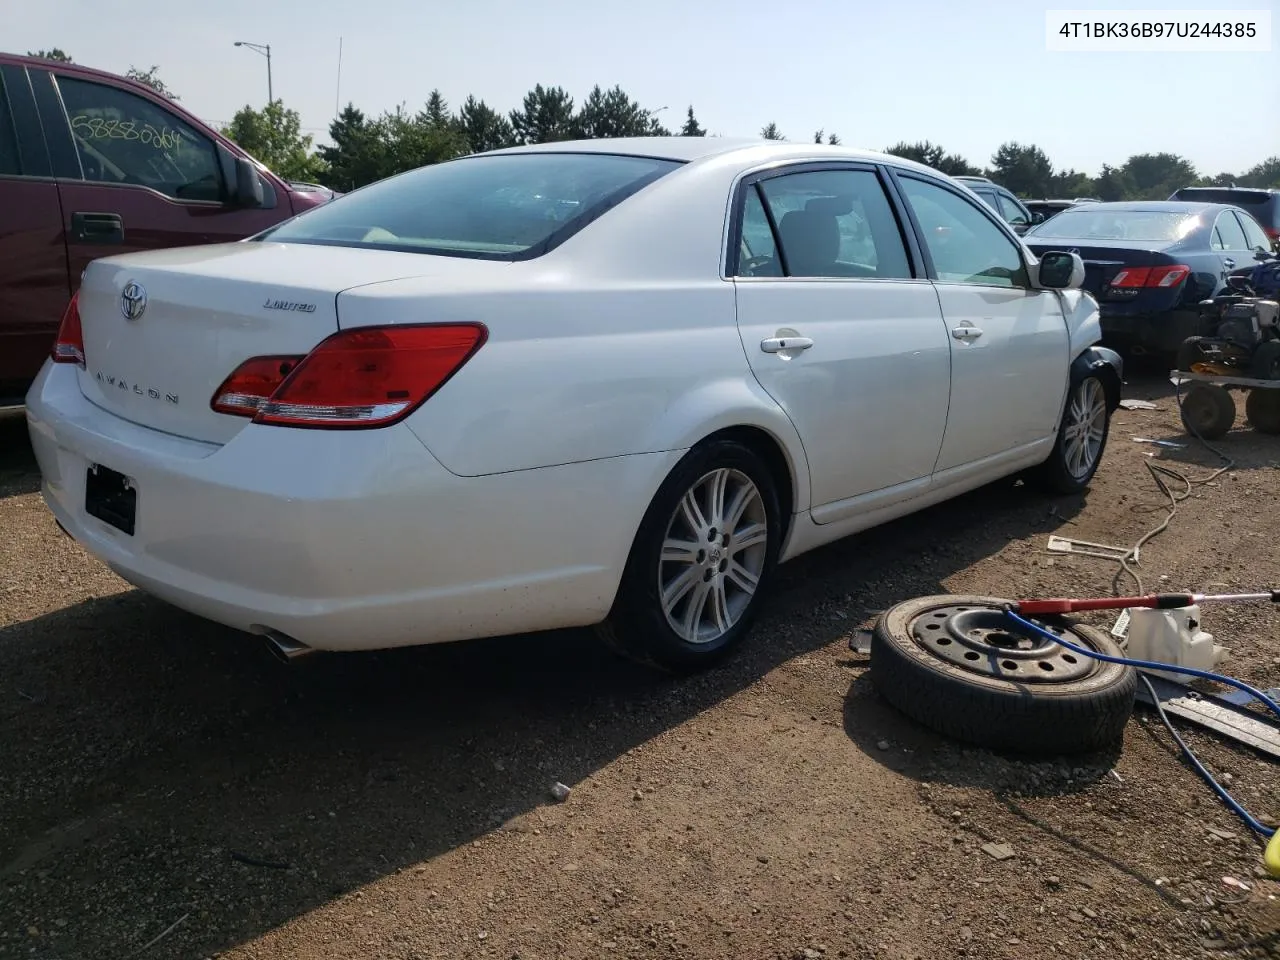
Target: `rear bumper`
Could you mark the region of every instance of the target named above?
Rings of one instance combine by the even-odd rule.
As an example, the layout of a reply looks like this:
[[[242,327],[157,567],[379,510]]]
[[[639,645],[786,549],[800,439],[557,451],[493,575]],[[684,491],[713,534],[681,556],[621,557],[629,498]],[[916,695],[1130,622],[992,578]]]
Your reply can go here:
[[[1104,303],[1100,308],[1100,322],[1104,344],[1121,349],[1138,349],[1154,353],[1174,353],[1186,338],[1198,335],[1201,331],[1201,323],[1198,311],[1183,309],[1157,313],[1123,314],[1109,311]]]
[[[278,631],[319,649],[354,650],[447,641],[590,624],[608,614],[634,532],[653,492],[680,453],[651,454],[475,478],[451,475],[404,425],[369,431],[298,430],[248,425],[223,446],[186,440],[133,424],[92,405],[80,392],[73,369],[48,364],[27,396],[27,419],[48,506],[63,529],[127,581],[189,612],[248,632]],[[127,535],[85,512],[85,473],[94,462],[124,473],[138,490],[136,535]]]

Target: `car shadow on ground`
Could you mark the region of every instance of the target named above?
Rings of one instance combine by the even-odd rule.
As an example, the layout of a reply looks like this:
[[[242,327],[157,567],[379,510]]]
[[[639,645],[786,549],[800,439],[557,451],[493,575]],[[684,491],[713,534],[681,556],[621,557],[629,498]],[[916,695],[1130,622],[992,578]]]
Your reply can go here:
[[[721,668],[688,679],[661,677],[616,659],[585,630],[357,655],[314,655],[284,667],[255,639],[202,621],[132,591],[88,601],[0,630],[0,824],[0,899],[9,901],[0,925],[21,930],[53,902],[93,905],[106,916],[147,903],[127,924],[75,924],[92,943],[67,930],[59,956],[116,955],[141,944],[100,940],[105,929],[159,930],[187,911],[193,916],[150,955],[203,955],[249,940],[358,886],[458,847],[549,800],[553,781],[575,785],[626,752],[740,691],[786,661],[840,640],[860,619],[910,596],[946,592],[945,578],[998,551],[1011,539],[1050,532],[1085,506],[1085,497],[1046,499],[1007,481],[799,558],[781,568],[750,643]],[[847,708],[851,728],[877,725],[878,700],[866,696]],[[130,888],[127,903],[112,903],[112,890]]]
[[[20,408],[0,408],[0,498],[35,492],[39,487],[39,472],[30,444],[24,411]]]

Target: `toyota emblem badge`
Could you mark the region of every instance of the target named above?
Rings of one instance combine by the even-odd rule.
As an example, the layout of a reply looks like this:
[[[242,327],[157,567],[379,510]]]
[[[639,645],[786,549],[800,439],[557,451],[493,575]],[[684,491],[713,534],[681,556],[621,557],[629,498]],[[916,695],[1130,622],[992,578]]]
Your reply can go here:
[[[121,308],[122,314],[126,320],[135,321],[139,319],[145,311],[147,303],[147,295],[143,286],[135,281],[129,281],[123,289],[121,296]]]

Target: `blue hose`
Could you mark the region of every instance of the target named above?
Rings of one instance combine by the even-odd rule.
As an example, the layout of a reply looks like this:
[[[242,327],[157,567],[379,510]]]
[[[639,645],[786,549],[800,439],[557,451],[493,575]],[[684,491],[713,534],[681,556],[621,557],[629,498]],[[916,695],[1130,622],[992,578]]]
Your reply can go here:
[[[1018,615],[1009,605],[1003,611],[1016,624],[1038,636],[1091,659],[1146,669],[1174,672],[1207,679],[1237,688],[1263,703],[1276,715],[1280,717],[1280,705],[1261,691],[1241,681],[1200,669],[1150,661],[1112,656],[1080,646]],[[1208,771],[1173,727],[1148,681],[1148,688],[1151,692],[1153,702],[1164,724],[1198,773],[1203,777],[1221,800],[1255,832],[1270,839],[1278,831],[1263,824],[1250,814]]]

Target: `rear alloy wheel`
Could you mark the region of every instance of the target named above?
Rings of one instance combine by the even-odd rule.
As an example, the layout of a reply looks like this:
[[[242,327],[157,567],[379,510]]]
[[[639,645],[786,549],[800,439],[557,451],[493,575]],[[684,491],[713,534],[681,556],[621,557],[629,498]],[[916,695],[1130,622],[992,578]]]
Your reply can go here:
[[[1236,415],[1236,405],[1231,395],[1224,387],[1214,384],[1194,383],[1182,399],[1180,405],[1180,415],[1183,423],[1189,432],[1203,440],[1219,439],[1232,428]]]
[[[655,497],[638,531],[610,618],[598,629],[624,655],[652,666],[675,671],[695,670],[718,660],[746,635],[761,591],[775,566],[781,537],[781,518],[776,488],[768,467],[750,448],[732,440],[715,440],[690,452],[673,471]]]
[[[1060,755],[1096,750],[1118,742],[1133,710],[1138,679],[1134,668],[1087,658],[1018,627],[1002,613],[1003,599],[980,596],[943,595],[909,600],[887,610],[873,628],[869,676],[883,698],[903,713],[937,733],[989,749],[1036,755]],[[1047,620],[1041,625],[1077,646],[1115,657],[1124,655],[1104,631],[1082,625]]]
[[[1110,411],[1105,385],[1097,373],[1088,373],[1073,380],[1054,447],[1050,455],[1033,474],[1039,485],[1055,493],[1070,494],[1081,492],[1088,486],[1101,461],[1109,433]]]

